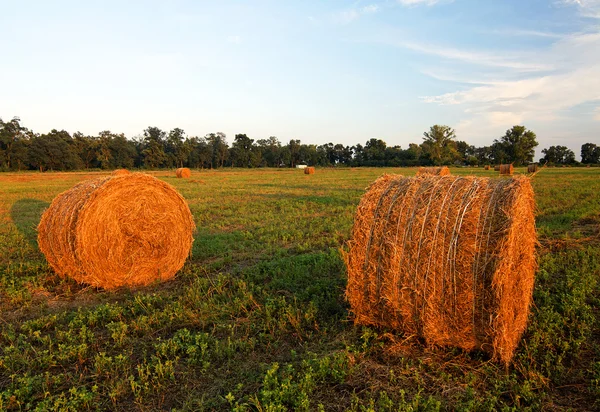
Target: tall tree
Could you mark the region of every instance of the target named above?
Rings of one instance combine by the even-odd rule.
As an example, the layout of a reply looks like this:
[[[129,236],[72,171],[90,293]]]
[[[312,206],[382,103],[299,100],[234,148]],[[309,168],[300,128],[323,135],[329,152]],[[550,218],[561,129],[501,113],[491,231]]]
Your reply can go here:
[[[494,145],[501,158],[501,163],[513,163],[516,165],[523,165],[532,162],[535,154],[535,147],[539,146],[536,139],[536,135],[532,130],[527,130],[525,126],[517,125],[506,131],[505,135],[498,139],[494,140]]]
[[[227,143],[225,134],[221,132],[207,134],[205,138],[210,147],[212,152],[211,167],[223,167],[229,155],[229,147]]]
[[[246,168],[251,166],[252,155],[254,140],[250,138],[245,134],[236,134],[231,149],[231,155],[232,165]]]
[[[458,153],[456,147],[456,142],[453,140],[456,138],[455,131],[448,126],[442,125],[435,125],[430,127],[429,131],[424,133],[422,146],[424,154],[436,165],[449,164],[458,158]]]
[[[551,147],[542,150],[542,154],[545,156],[541,160],[542,162],[546,162],[552,164],[571,164],[575,163],[575,156],[574,152],[570,149],[564,146],[549,146]]]
[[[142,155],[144,166],[148,168],[156,168],[165,165],[169,159],[165,152],[166,136],[166,132],[156,127],[149,127],[144,130],[143,145]]]
[[[600,163],[600,147],[595,144],[591,143],[584,143],[581,148],[581,162],[585,164],[595,164]]]

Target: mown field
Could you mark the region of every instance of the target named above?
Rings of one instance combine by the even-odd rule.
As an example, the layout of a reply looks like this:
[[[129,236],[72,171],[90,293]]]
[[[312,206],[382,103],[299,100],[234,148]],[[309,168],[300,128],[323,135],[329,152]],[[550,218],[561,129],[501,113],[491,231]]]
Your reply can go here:
[[[106,292],[55,277],[36,246],[36,227],[41,214],[58,193],[99,173],[0,173],[0,410],[247,410],[270,411],[301,410],[367,411],[460,410],[600,410],[600,169],[545,169],[533,179],[538,208],[539,265],[529,326],[510,368],[495,364],[483,352],[465,353],[457,349],[426,347],[416,337],[352,325],[344,297],[346,274],[340,251],[350,234],[354,212],[365,187],[382,173],[415,174],[415,169],[318,169],[314,176],[295,170],[244,170],[194,171],[191,179],[176,179],[173,172],[152,172],[177,188],[188,202],[197,224],[193,255],[175,280],[143,289]],[[453,169],[453,174],[497,175],[480,169]]]

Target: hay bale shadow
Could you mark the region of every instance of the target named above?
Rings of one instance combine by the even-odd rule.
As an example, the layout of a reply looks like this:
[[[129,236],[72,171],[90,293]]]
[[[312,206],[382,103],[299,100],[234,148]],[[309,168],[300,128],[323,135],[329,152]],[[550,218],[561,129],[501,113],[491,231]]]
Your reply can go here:
[[[50,203],[36,199],[24,198],[26,199],[21,199],[14,203],[10,211],[11,218],[17,229],[36,250],[38,249],[37,242],[37,226],[40,220],[43,211],[49,207]]]

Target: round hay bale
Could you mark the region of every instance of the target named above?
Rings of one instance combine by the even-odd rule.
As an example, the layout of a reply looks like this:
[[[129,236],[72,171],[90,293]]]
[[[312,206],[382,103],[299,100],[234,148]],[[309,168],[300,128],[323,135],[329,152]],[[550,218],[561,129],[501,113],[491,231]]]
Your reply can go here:
[[[500,165],[495,165],[494,167],[494,171],[500,171]]]
[[[162,281],[172,278],[182,267],[190,252],[195,226],[190,210],[182,196],[171,186],[151,176],[139,173],[85,181],[58,195],[44,213],[38,226],[38,245],[55,272],[63,277],[70,277],[81,283],[109,289],[125,286],[147,285],[156,281]]]
[[[188,168],[180,168],[176,169],[176,177],[179,178],[187,178],[191,177],[191,170]]]
[[[486,171],[488,171],[492,168],[491,167],[490,165],[486,165],[485,168]]]
[[[539,169],[538,165],[536,164],[530,164],[527,169],[527,173],[536,173]]]
[[[430,345],[456,346],[467,350],[480,349],[505,363],[509,363],[527,322],[532,296],[536,266],[535,252],[536,236],[534,213],[534,194],[528,177],[520,176],[509,179],[493,179],[481,177],[428,176],[408,177],[385,175],[371,184],[357,208],[348,252],[343,254],[349,275],[346,293],[356,323],[391,328],[422,337]]]
[[[315,168],[313,167],[307,167],[305,168],[304,169],[304,174],[314,174],[315,172]]]
[[[513,175],[514,171],[514,168],[512,164],[502,164],[499,169],[500,175]]]
[[[445,166],[441,167],[420,167],[416,174],[418,176],[424,175],[428,175],[443,176],[450,175],[451,173],[449,168]]]
[[[113,176],[118,176],[127,175],[131,173],[126,169],[116,169],[110,174]]]

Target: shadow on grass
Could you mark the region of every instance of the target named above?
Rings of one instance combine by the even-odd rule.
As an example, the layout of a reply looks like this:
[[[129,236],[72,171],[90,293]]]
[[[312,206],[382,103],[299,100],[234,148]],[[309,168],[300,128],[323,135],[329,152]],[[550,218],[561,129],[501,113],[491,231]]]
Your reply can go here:
[[[48,208],[49,204],[48,202],[27,198],[19,200],[13,204],[10,212],[11,218],[17,229],[36,250],[37,248],[37,231],[36,229],[44,210]]]

